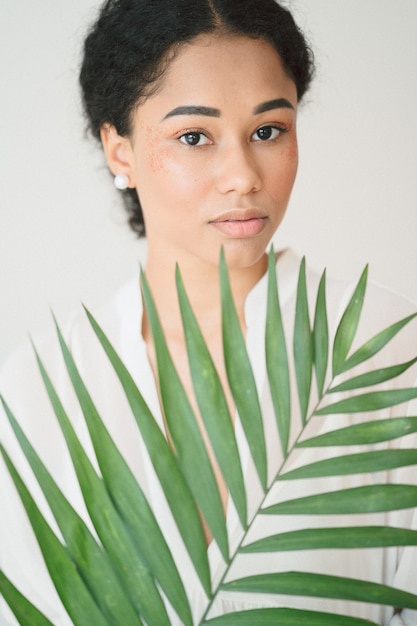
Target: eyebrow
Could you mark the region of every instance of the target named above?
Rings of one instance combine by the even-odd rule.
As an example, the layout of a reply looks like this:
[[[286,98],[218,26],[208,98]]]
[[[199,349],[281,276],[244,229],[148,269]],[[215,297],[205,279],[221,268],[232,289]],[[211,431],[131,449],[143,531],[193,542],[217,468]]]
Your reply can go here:
[[[213,117],[220,117],[221,113],[220,110],[214,108],[203,106],[197,106],[193,105],[191,106],[180,106],[174,109],[165,115],[164,120],[171,117],[181,115],[199,115]]]
[[[292,105],[290,101],[284,98],[277,98],[279,99],[274,99],[270,101],[265,102],[257,106],[253,111],[255,115],[257,115],[274,109],[285,108],[289,108],[294,110],[294,106]]]
[[[218,109],[210,107],[193,105],[187,106],[180,106],[167,113],[162,120],[164,120],[174,116],[189,115],[198,115],[219,118],[222,112]],[[280,98],[262,103],[253,109],[254,116],[274,109],[285,108],[295,109],[291,102],[284,98]]]

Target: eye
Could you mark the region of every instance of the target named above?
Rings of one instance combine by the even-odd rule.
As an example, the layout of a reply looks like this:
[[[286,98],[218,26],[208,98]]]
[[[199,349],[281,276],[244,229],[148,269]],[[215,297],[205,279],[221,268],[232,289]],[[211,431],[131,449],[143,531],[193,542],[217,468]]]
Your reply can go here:
[[[202,132],[194,131],[190,131],[180,136],[179,139],[181,142],[189,146],[197,147],[209,144],[209,140]]]
[[[281,132],[285,132],[286,129],[268,125],[269,126],[264,126],[258,129],[252,136],[252,140],[257,141],[272,141],[278,138]]]

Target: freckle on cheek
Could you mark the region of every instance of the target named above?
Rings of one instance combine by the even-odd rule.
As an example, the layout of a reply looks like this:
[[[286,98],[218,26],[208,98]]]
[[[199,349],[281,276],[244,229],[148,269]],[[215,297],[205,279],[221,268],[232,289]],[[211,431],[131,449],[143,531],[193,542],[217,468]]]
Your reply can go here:
[[[293,147],[289,152],[288,155],[290,159],[297,159],[298,157],[298,151],[297,147]]]
[[[151,171],[157,173],[166,169],[165,160],[169,153],[169,147],[162,148],[161,143],[161,135],[151,127],[146,127],[146,138],[147,146],[146,153]]]
[[[152,170],[154,173],[166,171],[167,172],[169,171],[169,167],[167,166],[167,162],[170,156],[170,152],[169,148],[164,149],[160,148],[148,152],[149,163]]]
[[[148,150],[148,159],[150,167],[153,173],[154,172],[158,172],[162,170],[162,161],[159,153],[151,150]]]

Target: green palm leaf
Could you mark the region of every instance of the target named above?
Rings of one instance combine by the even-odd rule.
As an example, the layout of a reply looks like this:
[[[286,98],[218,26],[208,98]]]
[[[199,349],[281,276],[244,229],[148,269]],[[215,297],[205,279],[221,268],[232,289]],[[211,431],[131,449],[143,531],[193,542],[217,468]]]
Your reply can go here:
[[[313,341],[309,318],[306,278],[305,258],[303,260],[300,267],[298,283],[296,308],[293,343],[294,353],[294,361],[301,414],[303,425],[306,423],[311,387],[313,360]]]
[[[275,266],[275,255],[272,248],[269,257],[267,315],[265,338],[266,363],[270,390],[275,412],[284,458],[287,454],[290,429],[291,412],[290,393],[290,382],[287,349],[281,313]]]
[[[328,393],[342,392],[356,389],[366,387],[377,385],[399,376],[417,362],[416,357],[404,363],[394,366],[378,369],[358,376],[332,387],[328,391]]]
[[[417,417],[399,417],[394,419],[377,420],[363,423],[331,431],[313,438],[298,442],[295,447],[345,446],[349,446],[379,443],[396,439],[417,432]]]
[[[335,614],[286,608],[268,608],[266,609],[255,609],[233,613],[211,619],[203,623],[203,626],[235,626],[235,624],[250,626],[278,625],[281,626],[378,626],[376,623],[358,618],[344,616]]]
[[[389,342],[409,323],[416,317],[417,313],[415,313],[393,324],[376,335],[368,341],[349,357],[345,362],[342,369],[339,371],[344,372],[362,363],[381,351],[381,350]]]
[[[344,313],[341,318],[339,325],[337,329],[333,347],[333,361],[332,365],[333,377],[343,372],[345,367],[346,359],[356,333],[363,305],[365,295],[368,273],[368,268],[366,267],[360,279]]]
[[[406,466],[417,465],[417,449],[407,449],[393,450],[373,451],[341,456],[305,465],[299,468],[286,472],[281,473],[277,480],[288,480],[306,478],[313,478],[327,476],[347,475],[382,471]]]
[[[270,506],[261,510],[263,514],[321,515],[368,513],[397,510],[407,508],[417,508],[417,487],[412,485],[392,484],[380,484],[346,489],[293,499]]]
[[[326,300],[326,273],[324,272],[321,278],[318,291],[313,328],[314,352],[314,360],[317,384],[319,396],[322,396],[323,392],[328,363],[329,339]]]
[[[353,527],[338,527],[305,529],[269,536],[244,546],[241,550],[242,553],[271,552],[276,552],[298,550],[366,548],[396,546],[417,545],[417,531],[398,528],[375,526]]]
[[[224,356],[228,380],[239,415],[258,474],[262,486],[266,491],[267,481],[266,451],[261,408],[251,365],[237,315],[233,300],[223,252],[221,253],[220,271],[222,306],[222,327],[224,351]]]
[[[21,626],[54,626],[40,611],[21,594],[5,575],[1,569],[0,571],[0,593],[5,599],[15,616]]]
[[[326,415],[340,413],[350,413],[374,411],[394,406],[417,398],[417,388],[409,388],[407,389],[399,389],[384,391],[372,392],[345,399],[325,406],[315,411],[315,415]]]
[[[281,573],[260,575],[236,580],[221,586],[225,590],[252,593],[258,592],[313,597],[320,597],[345,600],[367,602],[395,606],[402,608],[417,609],[417,596],[391,587],[365,581],[340,577],[300,572],[285,572]]]
[[[180,275],[177,270],[177,287],[193,383],[201,415],[222,473],[236,506],[243,527],[247,526],[246,495],[240,460],[231,417],[223,389],[219,377],[192,310]]]

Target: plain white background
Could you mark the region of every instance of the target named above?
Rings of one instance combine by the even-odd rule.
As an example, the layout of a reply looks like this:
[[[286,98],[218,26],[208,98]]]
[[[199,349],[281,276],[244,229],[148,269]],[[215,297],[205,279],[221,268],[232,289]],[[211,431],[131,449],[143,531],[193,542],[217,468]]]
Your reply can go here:
[[[62,321],[82,300],[91,308],[111,294],[118,285],[135,273],[144,250],[125,225],[124,214],[100,153],[93,142],[85,138],[77,82],[81,42],[88,24],[93,20],[99,0],[22,0],[2,3],[0,25],[1,126],[0,179],[0,361],[30,333],[50,326],[50,307]],[[315,50],[318,67],[316,81],[299,113],[300,165],[298,180],[285,221],[276,238],[278,247],[291,245],[317,267],[327,266],[330,274],[356,278],[366,262],[370,262],[372,279],[417,300],[417,109],[417,39],[415,35],[417,4],[416,0],[293,0],[288,2]]]

